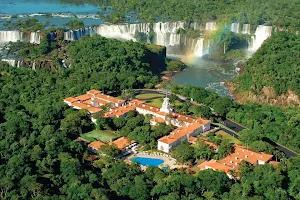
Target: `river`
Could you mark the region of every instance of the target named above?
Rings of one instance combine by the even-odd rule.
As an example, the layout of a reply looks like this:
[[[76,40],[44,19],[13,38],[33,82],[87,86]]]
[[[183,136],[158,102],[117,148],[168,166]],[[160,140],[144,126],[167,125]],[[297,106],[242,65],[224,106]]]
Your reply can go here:
[[[111,11],[104,11],[94,5],[84,4],[79,6],[74,4],[62,4],[61,2],[53,0],[1,0],[0,9],[0,30],[5,30],[4,24],[9,20],[12,22],[33,18],[37,19],[43,23],[48,22],[50,23],[49,27],[67,27],[65,24],[71,20],[78,19],[82,20],[86,26],[97,25],[103,24],[105,22],[97,16],[97,12],[108,13]],[[212,89],[222,96],[232,96],[224,85],[224,81],[232,79],[237,73],[236,67],[232,64],[222,64],[206,61],[200,58],[195,57],[187,60],[182,60],[190,66],[182,72],[176,74],[173,79],[177,84],[187,84],[195,86],[201,86]],[[169,57],[177,59],[179,58],[176,56],[170,55]]]

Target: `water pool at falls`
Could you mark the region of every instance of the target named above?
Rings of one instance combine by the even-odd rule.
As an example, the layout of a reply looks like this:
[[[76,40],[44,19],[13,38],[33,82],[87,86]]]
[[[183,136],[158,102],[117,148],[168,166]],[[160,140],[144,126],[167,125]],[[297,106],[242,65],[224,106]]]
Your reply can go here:
[[[157,22],[152,24],[148,23],[138,23],[134,19],[130,20],[131,24],[107,24],[100,18],[97,12],[106,13],[110,12],[109,10],[105,11],[100,10],[98,7],[88,4],[77,6],[73,4],[63,4],[55,0],[16,0],[12,2],[11,0],[1,0],[0,7],[0,46],[10,41],[15,42],[18,40],[30,42],[36,44],[40,44],[40,33],[37,31],[25,36],[22,32],[13,30],[5,30],[4,24],[9,20],[13,23],[18,20],[22,20],[34,18],[43,23],[48,22],[56,27],[64,27],[69,28],[65,24],[71,20],[78,19],[83,21],[86,27],[81,29],[65,31],[63,39],[71,41],[79,39],[83,36],[97,34],[104,37],[113,38],[124,40],[136,40],[136,33],[140,33],[142,37],[146,37],[145,41],[161,45],[166,46],[168,56],[172,58],[172,54],[176,54],[175,58],[176,60],[183,52],[192,56],[186,62],[192,66],[183,71],[174,75],[174,81],[179,84],[186,84],[210,88],[216,91],[221,95],[231,96],[224,84],[225,81],[231,79],[237,75],[237,70],[234,64],[221,64],[201,59],[202,56],[208,53],[211,44],[211,40],[202,38],[202,36],[198,38],[188,38],[179,34],[177,30],[186,28],[185,22]],[[262,44],[271,34],[272,26],[259,25],[249,41],[249,51],[253,52],[257,50]],[[218,29],[216,22],[208,22],[204,23],[194,22],[188,26],[193,29],[204,31],[213,31]],[[240,24],[236,22],[231,24],[231,31],[235,33],[246,34],[250,34],[250,24]],[[16,66],[18,62],[10,58],[5,58],[10,65]],[[56,37],[54,32],[49,37],[53,39]],[[152,31],[153,35],[150,41],[149,32]],[[47,13],[47,16],[41,13]]]
[[[226,63],[227,64],[221,63],[217,63],[212,61],[208,61],[200,58],[194,58],[188,68],[181,72],[174,74],[173,81],[178,84],[190,85],[197,86],[201,86],[216,91],[219,95],[232,97],[232,96],[225,85],[225,81],[230,80],[238,74],[238,68],[234,64]],[[170,58],[176,59],[174,56]]]

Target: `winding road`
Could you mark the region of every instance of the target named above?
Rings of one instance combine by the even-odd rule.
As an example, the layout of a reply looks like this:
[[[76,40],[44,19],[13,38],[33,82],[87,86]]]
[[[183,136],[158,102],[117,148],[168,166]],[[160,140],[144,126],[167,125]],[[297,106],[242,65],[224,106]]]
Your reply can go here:
[[[220,127],[221,130],[236,138],[240,138],[239,137],[238,133],[246,128],[239,124],[229,119],[227,119],[220,123],[222,124],[228,128],[228,129]],[[277,143],[274,143],[274,146],[279,150],[283,152],[287,158],[294,157],[298,155],[297,153],[289,149],[288,148]],[[162,90],[152,89],[136,89],[135,92],[137,94],[147,93],[156,94],[165,94],[166,92]],[[187,99],[187,98],[177,94],[174,94],[177,96],[177,100],[181,102],[185,102]],[[199,105],[201,105],[195,102],[191,102],[192,104]],[[172,92],[168,92],[168,95],[172,94],[170,93]]]
[[[222,128],[220,129],[227,133],[236,138],[237,138],[240,136],[236,134],[237,133],[245,129],[246,128],[233,121],[229,119],[225,119],[222,124],[228,128],[231,129],[236,132],[235,133],[227,129]],[[291,150],[286,147],[274,142],[273,146],[284,153],[287,158],[294,157],[298,155],[297,153]]]

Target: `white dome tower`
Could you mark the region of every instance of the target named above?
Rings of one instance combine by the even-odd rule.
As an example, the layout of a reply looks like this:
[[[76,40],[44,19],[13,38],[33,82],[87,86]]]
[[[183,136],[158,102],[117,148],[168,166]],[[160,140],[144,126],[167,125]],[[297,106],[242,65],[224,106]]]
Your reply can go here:
[[[162,106],[160,109],[160,111],[166,113],[170,114],[172,110],[171,110],[169,98],[166,96],[164,99]]]

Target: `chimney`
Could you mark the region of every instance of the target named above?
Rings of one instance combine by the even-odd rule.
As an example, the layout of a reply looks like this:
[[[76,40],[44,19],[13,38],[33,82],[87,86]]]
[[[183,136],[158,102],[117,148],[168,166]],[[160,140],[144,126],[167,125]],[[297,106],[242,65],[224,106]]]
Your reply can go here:
[[[247,156],[249,155],[245,155],[245,158],[249,157]]]

